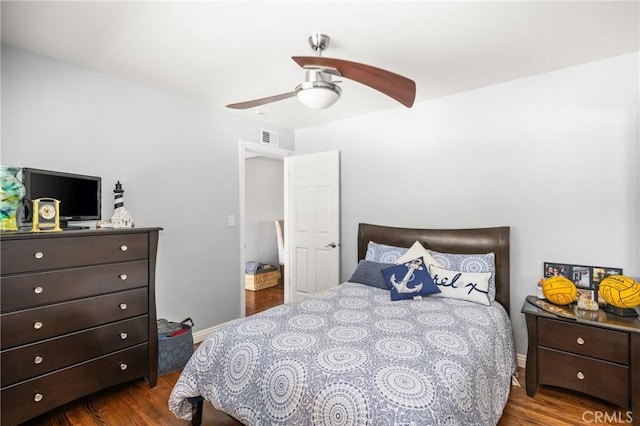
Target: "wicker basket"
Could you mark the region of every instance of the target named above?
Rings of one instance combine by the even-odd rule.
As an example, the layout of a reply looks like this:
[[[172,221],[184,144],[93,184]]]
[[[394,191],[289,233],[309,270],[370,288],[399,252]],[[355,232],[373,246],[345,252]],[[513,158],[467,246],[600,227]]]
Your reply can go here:
[[[278,285],[278,268],[270,270],[260,271],[255,274],[245,274],[245,286],[246,290],[257,291],[268,288],[273,287]]]

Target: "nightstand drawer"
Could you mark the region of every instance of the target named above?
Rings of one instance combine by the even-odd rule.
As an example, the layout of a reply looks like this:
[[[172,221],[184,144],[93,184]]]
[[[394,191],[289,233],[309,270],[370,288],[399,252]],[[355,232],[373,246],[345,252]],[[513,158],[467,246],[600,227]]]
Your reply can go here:
[[[67,302],[5,314],[0,317],[1,343],[2,349],[33,342],[43,339],[53,337],[128,318],[148,314],[148,292],[147,287]]]
[[[135,345],[147,342],[148,338],[149,320],[148,315],[130,319],[43,341],[3,351],[0,354],[1,361],[0,365],[1,383],[3,387],[69,366]]]
[[[86,267],[15,275],[2,278],[2,288],[1,309],[3,313],[9,311],[54,303],[102,294],[115,292],[148,285],[148,260],[137,261]]]
[[[77,398],[94,392],[103,388],[128,381],[148,374],[148,347],[146,343],[138,346],[62,370],[5,388],[1,391],[1,403],[3,408],[1,414],[1,424],[6,425],[15,425]]]
[[[143,259],[148,258],[148,236],[144,234],[123,234],[117,235],[66,237],[60,237],[37,239],[28,239],[3,241],[1,248],[1,263],[3,275],[16,273],[101,264]]]
[[[546,384],[571,389],[597,397],[622,407],[629,407],[629,368],[616,364],[545,348],[538,348],[538,379],[540,384]]]
[[[627,365],[629,364],[629,338],[627,333],[576,324],[543,318],[538,318],[539,334],[539,345],[554,349],[562,350],[578,354]]]

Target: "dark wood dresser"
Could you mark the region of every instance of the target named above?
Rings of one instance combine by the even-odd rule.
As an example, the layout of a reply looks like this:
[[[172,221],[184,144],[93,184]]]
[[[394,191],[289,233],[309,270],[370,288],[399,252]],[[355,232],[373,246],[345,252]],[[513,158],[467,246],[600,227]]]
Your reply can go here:
[[[155,295],[155,272],[156,256],[160,227],[123,229],[68,231],[52,233],[13,233],[0,235],[1,257],[0,305],[1,385],[1,424],[8,426],[18,424],[77,398],[113,385],[146,376],[152,388],[157,383],[157,333]]]
[[[525,301],[522,310],[525,315],[528,332],[528,348],[526,366],[526,392],[531,397],[535,396],[538,384],[552,385],[585,393],[607,401],[633,413],[633,425],[640,426],[640,317],[622,317],[602,311],[585,311],[574,308],[577,319],[565,319],[546,312]]]

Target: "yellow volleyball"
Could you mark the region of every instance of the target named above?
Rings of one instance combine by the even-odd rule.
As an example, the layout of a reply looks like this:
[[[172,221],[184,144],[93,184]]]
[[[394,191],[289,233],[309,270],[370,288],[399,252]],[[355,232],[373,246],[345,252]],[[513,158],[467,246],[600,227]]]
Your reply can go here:
[[[554,276],[544,280],[542,287],[545,298],[554,304],[563,305],[569,304],[576,299],[577,291],[576,287],[572,281],[565,277],[561,276]]]
[[[600,284],[599,289],[599,296],[605,300],[609,304],[619,308],[634,308],[635,306],[640,305],[640,284],[631,278],[623,275],[613,275],[603,279]]]

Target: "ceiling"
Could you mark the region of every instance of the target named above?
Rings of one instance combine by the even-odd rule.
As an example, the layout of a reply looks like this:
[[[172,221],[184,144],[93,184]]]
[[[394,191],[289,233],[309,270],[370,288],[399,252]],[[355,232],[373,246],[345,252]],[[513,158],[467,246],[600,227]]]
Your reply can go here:
[[[291,91],[302,81],[304,72],[290,57],[315,55],[306,41],[312,32],[322,32],[331,36],[331,44],[323,56],[361,62],[398,73],[415,80],[417,87],[416,102],[422,101],[639,50],[639,2],[469,1],[352,1],[199,1],[123,2],[77,1],[12,2],[3,0],[1,6],[3,43],[223,108],[226,104],[264,97]],[[389,108],[405,108],[390,98],[361,84],[345,79],[341,85],[343,92],[339,102],[327,110],[310,110],[293,98],[249,110],[233,112],[292,129],[312,126]]]

